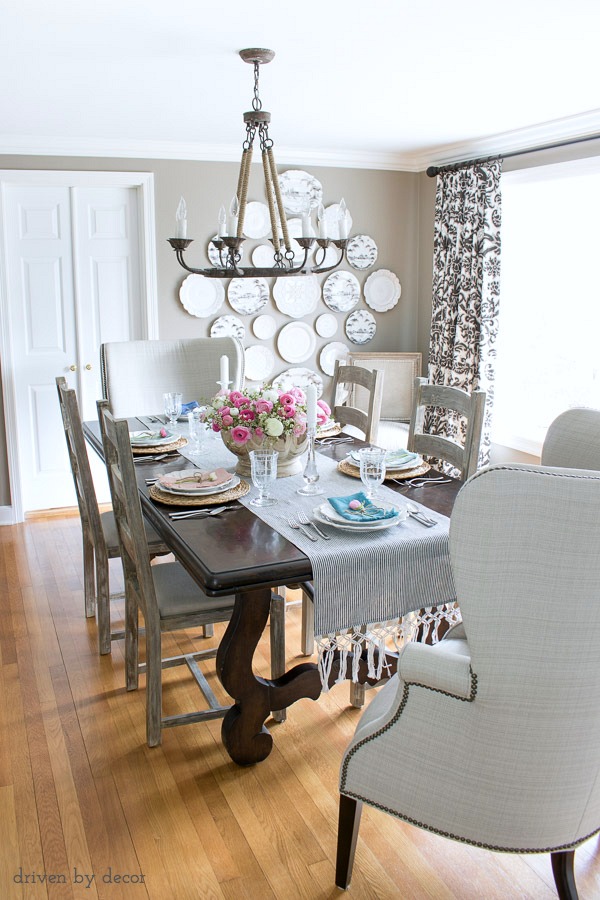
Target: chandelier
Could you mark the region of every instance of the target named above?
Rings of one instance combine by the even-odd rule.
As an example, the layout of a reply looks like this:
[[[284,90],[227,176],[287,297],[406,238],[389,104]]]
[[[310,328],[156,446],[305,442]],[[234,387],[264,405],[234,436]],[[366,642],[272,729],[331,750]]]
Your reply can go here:
[[[319,237],[311,236],[309,200],[302,216],[302,236],[293,239],[301,248],[300,253],[293,249],[278,178],[272,143],[268,130],[271,114],[263,109],[259,94],[259,66],[270,62],[275,54],[273,50],[253,48],[238,52],[243,61],[254,66],[254,94],[251,111],[245,112],[243,117],[246,127],[236,194],[232,200],[228,217],[223,206],[220,210],[218,235],[211,242],[217,250],[219,264],[205,268],[193,268],[184,261],[184,253],[192,242],[187,236],[187,213],[185,203],[182,197],[176,214],[177,236],[168,240],[175,252],[179,264],[188,272],[214,278],[248,278],[316,274],[328,272],[338,267],[344,258],[348,244],[345,201],[340,201],[338,222],[340,238],[327,237],[328,224],[322,204],[318,208]],[[266,197],[270,218],[273,249],[273,264],[269,267],[240,267],[244,220],[254,141],[257,131],[261,150]],[[330,247],[337,248],[337,260],[332,264],[324,265]],[[308,255],[314,247],[314,265],[308,265]],[[304,257],[299,265],[295,262],[302,252]]]

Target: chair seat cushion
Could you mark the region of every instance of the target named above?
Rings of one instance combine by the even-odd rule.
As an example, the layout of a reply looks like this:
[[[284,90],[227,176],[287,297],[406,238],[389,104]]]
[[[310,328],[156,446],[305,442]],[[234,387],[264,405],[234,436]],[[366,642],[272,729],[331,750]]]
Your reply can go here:
[[[113,512],[110,510],[102,513],[100,517],[109,556],[115,557],[120,555],[117,528]],[[161,552],[166,554],[170,552],[156,531],[149,523],[145,522],[145,530],[150,551]]]
[[[217,616],[213,621],[223,621],[228,619],[233,609],[234,597],[230,596],[213,598],[204,594],[201,589],[186,571],[179,562],[154,565],[151,569],[154,581],[157,601],[161,619],[175,616],[206,612],[224,613]]]

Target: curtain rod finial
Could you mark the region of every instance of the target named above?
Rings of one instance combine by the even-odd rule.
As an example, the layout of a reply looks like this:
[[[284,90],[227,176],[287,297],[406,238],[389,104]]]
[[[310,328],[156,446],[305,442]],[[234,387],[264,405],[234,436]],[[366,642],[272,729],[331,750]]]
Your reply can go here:
[[[427,168],[426,172],[427,176],[432,177],[436,177],[440,171],[439,167],[433,166],[431,166]]]

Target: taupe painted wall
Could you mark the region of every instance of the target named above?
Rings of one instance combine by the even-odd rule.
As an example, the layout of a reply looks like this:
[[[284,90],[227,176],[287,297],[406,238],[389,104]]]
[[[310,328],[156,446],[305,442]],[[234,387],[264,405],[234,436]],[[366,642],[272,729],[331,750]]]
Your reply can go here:
[[[382,267],[395,272],[402,286],[401,300],[393,310],[375,314],[378,327],[374,339],[366,345],[352,345],[343,334],[347,314],[335,313],[339,323],[338,333],[331,339],[317,338],[315,357],[302,363],[323,375],[326,397],[329,378],[319,371],[318,359],[321,348],[331,340],[342,341],[361,350],[414,351],[419,327],[419,196],[422,180],[419,174],[320,167],[305,167],[299,164],[279,166],[280,170],[305,168],[322,183],[325,207],[344,197],[353,219],[351,234],[365,233],[371,236],[378,245],[378,260],[372,269],[361,271],[343,266],[355,274],[362,286],[371,272]],[[159,338],[208,336],[211,322],[219,315],[236,314],[226,301],[218,313],[206,319],[190,316],[179,301],[179,289],[185,275],[166,239],[174,234],[175,213],[180,196],[184,195],[188,209],[188,234],[195,239],[186,257],[192,266],[207,266],[206,244],[216,232],[219,206],[228,206],[237,184],[238,165],[234,163],[212,163],[188,161],[0,156],[0,168],[25,170],[146,171],[155,173],[155,189],[158,299],[159,303]],[[3,414],[0,420],[0,506],[10,504]],[[261,165],[254,164],[247,199],[265,201]],[[292,319],[280,314],[272,300],[262,311],[275,315],[279,329]],[[277,355],[276,338],[267,343],[274,350],[276,361],[273,377],[291,366]],[[245,346],[259,342],[251,331],[253,316],[242,317],[246,328]],[[316,311],[302,320],[312,325],[319,314],[330,311],[321,299]],[[248,264],[251,249],[261,241],[246,241],[244,263]],[[362,298],[356,309],[369,309]]]

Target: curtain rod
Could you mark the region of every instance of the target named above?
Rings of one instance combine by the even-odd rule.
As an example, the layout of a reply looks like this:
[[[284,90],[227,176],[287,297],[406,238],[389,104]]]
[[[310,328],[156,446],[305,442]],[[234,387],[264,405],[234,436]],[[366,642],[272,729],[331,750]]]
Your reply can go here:
[[[549,149],[553,149],[576,144],[600,139],[600,134],[598,133],[593,135],[577,138],[562,141],[511,152],[473,159],[444,166],[431,166],[427,168],[426,173],[429,177],[434,177],[441,173],[453,171],[480,163],[489,162],[496,159],[504,159]]]

